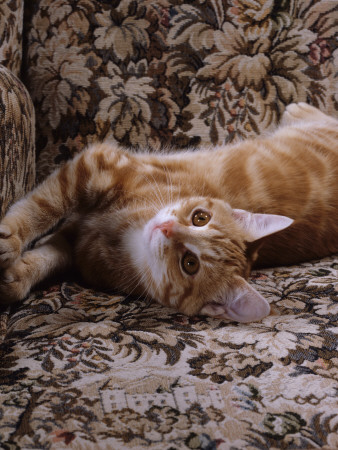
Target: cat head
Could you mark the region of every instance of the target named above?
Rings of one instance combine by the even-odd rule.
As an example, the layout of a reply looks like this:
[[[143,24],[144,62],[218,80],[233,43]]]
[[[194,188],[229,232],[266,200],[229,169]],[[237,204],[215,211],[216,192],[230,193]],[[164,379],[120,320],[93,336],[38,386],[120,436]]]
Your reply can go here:
[[[222,200],[198,197],[180,201],[159,211],[143,228],[137,251],[137,267],[142,267],[147,280],[147,288],[150,295],[160,303],[172,307],[185,314],[192,315],[200,314],[244,322],[259,320],[269,314],[270,308],[268,303],[245,279],[249,275],[254,256],[248,252],[248,245],[268,235],[288,227],[293,222],[288,217],[264,214],[253,214],[243,210],[233,209]]]

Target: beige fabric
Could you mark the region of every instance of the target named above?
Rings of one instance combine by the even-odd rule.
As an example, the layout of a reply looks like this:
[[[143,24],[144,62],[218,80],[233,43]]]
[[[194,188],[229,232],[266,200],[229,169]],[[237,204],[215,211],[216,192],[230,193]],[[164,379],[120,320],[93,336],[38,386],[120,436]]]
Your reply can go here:
[[[0,65],[0,150],[1,154],[0,165],[1,198],[0,215],[2,217],[7,209],[13,201],[21,197],[33,187],[35,178],[35,120],[33,104],[23,84],[7,69]]]
[[[66,282],[36,291],[10,318],[1,372],[0,403],[0,430],[3,443],[16,444],[21,448],[122,449],[127,448],[176,449],[262,449],[279,448],[290,449],[337,448],[337,400],[336,393],[338,373],[337,334],[338,258],[328,258],[319,262],[303,264],[297,267],[266,270],[253,275],[251,282],[273,304],[274,314],[258,323],[238,324],[209,319],[189,318],[157,305],[146,305],[141,299],[120,297],[91,290],[73,282]]]
[[[286,105],[293,102],[306,101],[331,114],[337,114],[337,83],[336,72],[338,52],[336,46],[337,2],[324,0],[319,1],[299,0],[290,2],[233,0],[226,2],[220,0],[183,2],[179,0],[136,1],[130,0],[107,2],[84,0],[78,2],[42,0],[32,0],[26,4],[27,52],[27,83],[37,110],[39,167],[39,178],[43,178],[54,167],[93,141],[106,138],[113,139],[125,146],[157,148],[170,145],[177,149],[185,147],[225,143],[264,132],[277,124]]]
[[[0,0],[0,64],[5,66],[18,76],[20,72],[22,60],[22,39],[23,17],[24,0]]]

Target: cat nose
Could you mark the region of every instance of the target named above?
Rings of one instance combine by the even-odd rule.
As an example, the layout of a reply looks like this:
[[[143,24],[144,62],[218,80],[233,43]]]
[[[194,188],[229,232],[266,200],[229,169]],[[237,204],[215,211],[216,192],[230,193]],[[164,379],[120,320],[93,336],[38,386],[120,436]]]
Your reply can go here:
[[[159,228],[166,237],[169,238],[173,235],[173,231],[174,221],[172,220],[168,220],[170,221],[162,222],[164,223],[158,225],[157,228]]]

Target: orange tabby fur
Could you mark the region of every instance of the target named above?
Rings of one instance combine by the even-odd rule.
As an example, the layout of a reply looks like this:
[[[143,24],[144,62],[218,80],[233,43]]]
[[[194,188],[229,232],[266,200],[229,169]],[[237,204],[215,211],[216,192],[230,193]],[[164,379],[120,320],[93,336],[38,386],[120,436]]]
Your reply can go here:
[[[243,142],[233,146],[171,154],[133,154],[106,142],[92,146],[58,169],[31,193],[11,207],[0,225],[0,267],[4,268],[0,282],[0,302],[5,303],[22,300],[34,285],[51,274],[75,265],[87,281],[97,288],[116,288],[127,293],[147,296],[189,315],[200,313],[242,321],[258,320],[269,312],[268,303],[245,281],[252,267],[292,264],[338,252],[338,122],[305,103],[288,105],[282,124],[273,135]],[[182,270],[182,260],[187,252],[198,257],[199,271],[190,276]],[[25,251],[27,245],[59,222],[63,218],[67,219],[56,233],[43,239],[34,249]],[[210,223],[199,227],[191,225],[192,215],[199,210],[210,212]]]

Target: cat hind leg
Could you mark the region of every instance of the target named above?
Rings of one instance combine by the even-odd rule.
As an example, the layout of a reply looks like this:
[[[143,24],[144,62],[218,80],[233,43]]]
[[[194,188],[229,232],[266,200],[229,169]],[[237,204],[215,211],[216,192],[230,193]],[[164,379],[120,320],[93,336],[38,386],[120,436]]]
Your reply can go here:
[[[58,232],[46,238],[33,249],[23,253],[22,257],[17,258],[12,264],[0,273],[0,305],[6,305],[23,300],[29,293],[32,287],[45,279],[49,276],[70,267],[72,259],[71,252],[71,248],[68,242],[62,234]]]
[[[282,117],[282,125],[292,125],[301,122],[315,122],[333,120],[331,117],[325,114],[315,107],[304,102],[300,102],[298,103],[292,103],[287,106]]]

